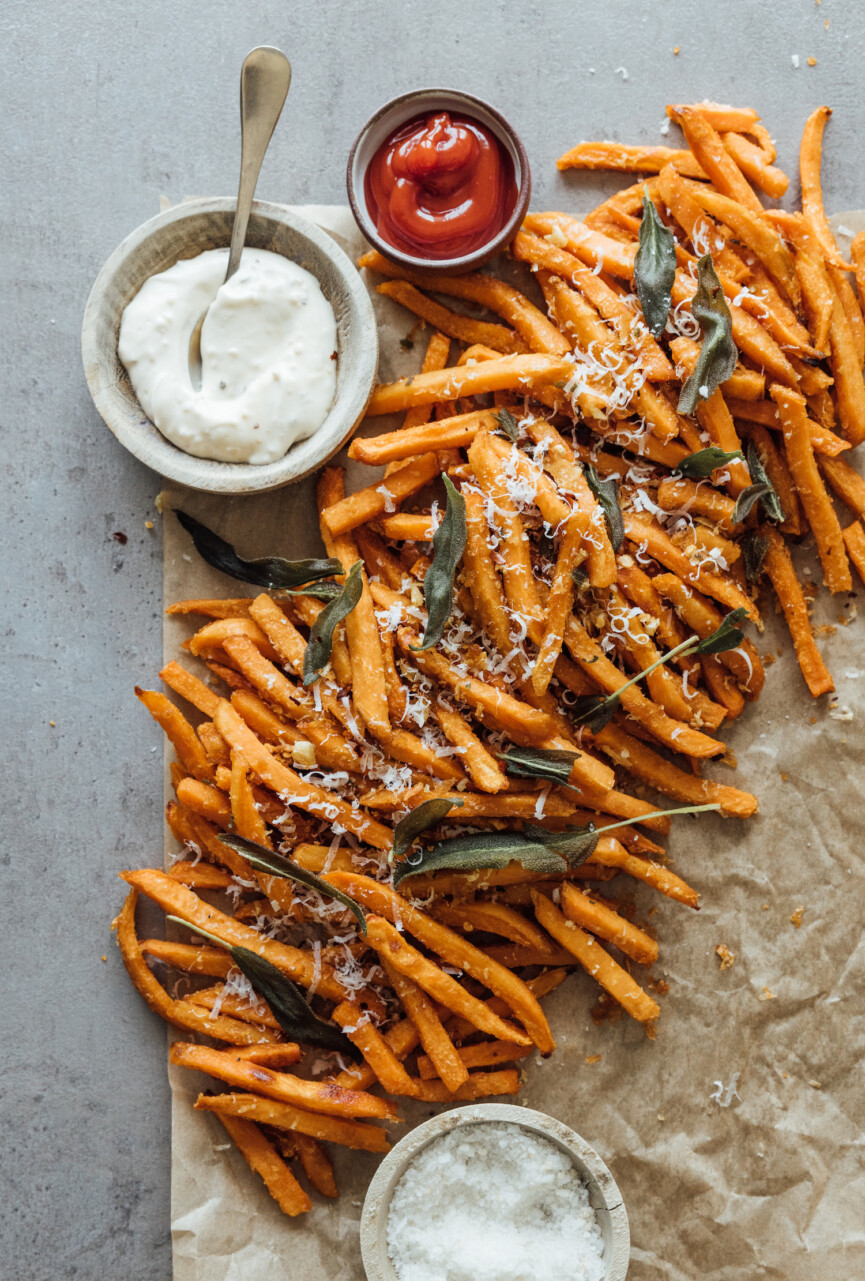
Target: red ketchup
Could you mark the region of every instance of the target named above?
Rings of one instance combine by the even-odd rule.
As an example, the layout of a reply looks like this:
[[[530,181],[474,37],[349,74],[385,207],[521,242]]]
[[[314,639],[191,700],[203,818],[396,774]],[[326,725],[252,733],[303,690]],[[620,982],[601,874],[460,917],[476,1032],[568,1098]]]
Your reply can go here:
[[[506,224],[515,207],[518,194],[511,157],[492,131],[472,118],[441,112],[413,118],[388,137],[372,158],[364,178],[366,205],[381,238],[402,252],[418,258],[445,259],[461,257],[490,243]]]

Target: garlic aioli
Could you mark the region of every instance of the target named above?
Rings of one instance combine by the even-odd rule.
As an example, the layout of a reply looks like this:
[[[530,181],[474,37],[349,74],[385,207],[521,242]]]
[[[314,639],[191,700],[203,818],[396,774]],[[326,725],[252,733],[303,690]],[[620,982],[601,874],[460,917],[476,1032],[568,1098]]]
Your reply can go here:
[[[214,249],[180,262],[147,280],[123,313],[117,349],[142,408],[161,433],[189,455],[221,461],[266,464],[282,458],[291,445],[312,435],[323,424],[335,396],[337,335],[334,313],[314,276],[281,254],[245,247],[237,273],[224,283],[229,249]],[[200,390],[193,388],[188,366],[190,335],[204,311],[208,310],[201,334],[202,381]]]

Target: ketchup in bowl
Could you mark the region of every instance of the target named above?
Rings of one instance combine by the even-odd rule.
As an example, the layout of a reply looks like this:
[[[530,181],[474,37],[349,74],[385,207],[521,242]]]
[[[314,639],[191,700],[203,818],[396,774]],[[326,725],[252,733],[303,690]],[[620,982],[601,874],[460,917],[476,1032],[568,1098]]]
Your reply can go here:
[[[518,192],[512,159],[492,130],[469,116],[438,110],[414,117],[392,132],[374,154],[364,174],[364,192],[368,212],[381,239],[405,254],[428,259],[453,259],[469,254],[490,243],[507,223],[517,204]]]

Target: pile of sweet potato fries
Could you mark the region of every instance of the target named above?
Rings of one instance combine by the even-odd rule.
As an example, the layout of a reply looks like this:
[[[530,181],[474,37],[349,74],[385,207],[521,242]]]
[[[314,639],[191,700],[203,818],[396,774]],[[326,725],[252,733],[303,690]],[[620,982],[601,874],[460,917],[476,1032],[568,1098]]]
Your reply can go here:
[[[160,677],[200,718],[196,727],[163,692],[136,691],[177,750],[167,822],[185,852],[168,869],[124,872],[132,890],[115,925],[126,968],[147,1003],[172,1025],[212,1043],[175,1042],[171,1061],[206,1072],[228,1088],[195,1103],[216,1115],[287,1214],[311,1205],[289,1164],[296,1158],[312,1186],[328,1197],[337,1191],[322,1141],[382,1153],[396,1104],[369,1091],[442,1103],[519,1091],[518,1060],[555,1044],[539,1001],[580,965],[633,1018],[653,1028],[662,984],[632,976],[658,959],[658,943],[608,881],[622,873],[691,908],[698,896],[663,860],[670,807],[707,808],[744,820],[758,809],[750,793],[702,775],[727,750],[717,733],[761,693],[765,671],[753,639],[771,588],[786,618],[804,680],[815,699],[834,690],[809,622],[809,586],[799,581],[788,545],[812,535],[830,592],[852,591],[851,563],[865,577],[865,483],[844,457],[865,438],[865,323],[849,273],[865,288],[865,235],[855,238],[846,263],[823,211],[819,174],[825,107],[808,119],[801,148],[802,212],[767,211],[756,191],[779,198],[789,184],[756,112],[705,105],[668,107],[688,149],[581,143],[559,165],[648,173],[580,220],[562,213],[531,213],[509,250],[526,267],[523,293],[490,273],[448,277],[407,271],[370,252],[360,265],[388,278],[377,287],[431,327],[421,373],[375,390],[367,416],[406,415],[390,432],[353,439],[349,455],[386,473],[347,497],[340,467],[326,469],[317,484],[325,562],[245,562],[210,532],[186,520],[199,551],[242,580],[269,586],[244,598],[179,601],[169,612],[206,618],[186,646],[199,674],[171,661]],[[181,941],[137,938],[134,903],[141,892],[190,929]],[[150,967],[155,961],[210,985],[162,983]],[[853,516],[843,529],[831,495]]]

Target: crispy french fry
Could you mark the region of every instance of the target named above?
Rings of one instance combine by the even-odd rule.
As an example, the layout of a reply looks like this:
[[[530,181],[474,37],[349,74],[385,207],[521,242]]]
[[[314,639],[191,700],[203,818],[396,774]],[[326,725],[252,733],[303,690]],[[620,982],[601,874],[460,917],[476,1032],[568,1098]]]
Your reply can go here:
[[[558,170],[576,169],[585,170],[611,170],[621,172],[637,172],[658,173],[665,164],[675,163],[677,170],[689,177],[705,179],[706,175],[691,151],[658,146],[637,146],[606,142],[581,142],[558,158],[557,165]]]
[[[171,1046],[170,1061],[176,1065],[204,1072],[236,1088],[253,1092],[306,1110],[331,1116],[354,1118],[396,1119],[397,1112],[394,1104],[361,1091],[343,1091],[329,1083],[302,1080],[291,1074],[273,1071],[234,1057],[230,1053],[178,1041]]]
[[[345,1001],[336,1006],[333,1012],[334,1021],[338,1023],[352,1042],[361,1052],[380,1083],[391,1094],[413,1095],[414,1090],[412,1083],[400,1060],[395,1056],[382,1035],[372,1023],[362,1009],[354,1001]]]
[[[226,1016],[214,1016],[207,1011],[188,1002],[171,998],[146,965],[135,929],[135,910],[137,894],[134,888],[127,897],[114,925],[117,941],[125,967],[134,985],[152,1010],[174,1026],[184,1030],[207,1035],[231,1044],[246,1045],[262,1042],[272,1042],[277,1038],[268,1029],[254,1026]]]
[[[410,496],[415,493],[439,474],[438,462],[434,453],[427,453],[416,459],[405,463],[380,483],[355,492],[323,510],[322,519],[330,534],[335,538],[387,511],[392,511]]]
[[[203,889],[224,890],[233,885],[233,878],[227,871],[204,862],[194,864],[186,860],[175,862],[168,870],[168,876],[191,889]]]
[[[494,410],[478,410],[423,425],[390,433],[376,437],[356,437],[349,447],[349,456],[358,461],[375,466],[411,458],[433,451],[452,448],[464,448],[470,445],[478,431],[485,429],[494,431],[499,424]],[[389,520],[399,520],[400,516],[392,517],[380,517],[382,524],[386,526]],[[364,514],[363,521],[375,518]]]
[[[806,122],[801,141],[799,162],[802,197],[802,210],[806,220],[819,243],[827,262],[843,271],[853,270],[852,265],[845,262],[837,245],[824,210],[821,179],[822,139],[825,126],[832,113],[828,106],[820,106],[812,113]]]
[[[317,1138],[294,1131],[290,1140],[300,1161],[301,1166],[308,1181],[320,1194],[332,1199],[339,1196],[332,1164]]]
[[[492,1072],[480,1072],[471,1074],[467,1082],[452,1093],[443,1081],[427,1080],[416,1081],[417,1096],[421,1101],[446,1103],[457,1101],[470,1101],[478,1098],[517,1094],[520,1087],[519,1074],[515,1068]]]
[[[846,439],[855,447],[865,439],[865,384],[853,334],[841,302],[836,295],[833,304],[829,329],[830,363],[835,380],[837,409],[842,431]]]
[[[465,1047],[459,1048],[456,1052],[466,1068],[496,1067],[501,1064],[515,1062],[531,1054],[533,1047],[519,1046],[510,1043],[498,1041],[488,1041]],[[419,1077],[424,1081],[433,1080],[439,1075],[431,1059],[425,1055],[419,1055],[417,1061]]]
[[[755,133],[760,118],[755,110],[748,108],[737,108],[706,102],[702,102],[690,106],[690,111],[697,111],[717,132]],[[674,120],[685,108],[680,105],[669,105],[666,107],[667,115]]]
[[[654,939],[613,910],[573,885],[567,883],[562,886],[561,907],[563,914],[577,925],[614,944],[624,953],[642,964],[652,964],[658,959],[658,945]]]
[[[671,117],[682,128],[692,153],[718,191],[739,202],[746,208],[758,214],[762,214],[762,205],[743,175],[736,162],[726,149],[719,134],[713,126],[706,112],[699,107],[683,105],[668,110]]]
[[[766,527],[761,531],[769,543],[764,566],[785,616],[801,670],[812,696],[816,698],[834,690],[834,683],[816,646],[803,590],[797,578],[789,552],[780,534],[771,527]]]
[[[799,498],[794,481],[784,457],[769,434],[768,430],[761,424],[751,424],[748,434],[750,441],[754,446],[772,485],[778,496],[785,518],[779,527],[785,532],[797,538],[803,531],[803,524],[801,516]],[[785,394],[789,389],[779,389]]]
[[[830,498],[826,491],[816,463],[807,425],[807,409],[803,397],[786,388],[775,387],[772,392],[781,414],[787,460],[797,490],[816,541],[823,570],[825,585],[834,593],[852,590],[852,581],[839,522]]]
[[[478,1029],[500,1039],[509,1040],[526,1045],[530,1040],[513,1025],[505,1022],[498,1016],[490,1012],[484,1004],[471,995],[437,965],[423,956],[419,951],[406,942],[402,935],[386,920],[376,915],[367,918],[368,940],[392,968],[406,975],[437,1001],[466,1018]]]
[[[417,1030],[420,1042],[434,1066],[437,1074],[450,1092],[454,1093],[469,1079],[469,1075],[430,999],[422,989],[404,973],[385,962],[385,968],[392,986],[400,1000],[409,1018]]]
[[[843,530],[843,540],[849,557],[856,569],[861,580],[865,583],[865,529],[860,521],[855,521]]]
[[[453,928],[468,931],[478,930],[499,935],[523,946],[533,948],[540,952],[551,949],[549,940],[530,920],[502,903],[477,901],[469,903],[436,907],[433,913],[435,919]]]
[[[640,1022],[652,1021],[660,1015],[660,1007],[602,947],[597,941],[562,914],[548,898],[536,891],[531,895],[540,924],[567,950],[573,954],[587,972],[620,1003],[627,1013]]]
[[[301,1187],[277,1150],[254,1122],[221,1112],[215,1112],[218,1118],[241,1155],[253,1171],[260,1176],[270,1194],[285,1214],[294,1217],[311,1209],[312,1203],[308,1195]]]
[[[436,699],[433,709],[435,716],[449,742],[461,751],[465,768],[475,786],[488,793],[502,792],[508,785],[508,780],[495,759],[472,729],[466,718],[455,709],[450,707],[441,699]]]
[[[642,552],[646,552],[684,581],[692,585],[730,610],[743,606],[753,622],[759,622],[759,615],[754,604],[737,583],[718,574],[693,565],[675,545],[662,528],[652,519],[627,510],[624,514],[625,537]]]
[[[818,460],[821,471],[838,498],[851,512],[865,519],[865,479],[852,467],[842,459],[823,456]]]
[[[267,1125],[299,1135],[304,1135],[323,1141],[336,1143],[349,1149],[385,1153],[390,1149],[385,1130],[365,1122],[345,1119],[308,1110],[253,1093],[232,1092],[218,1095],[201,1094],[195,1104],[196,1110],[209,1111],[221,1116],[234,1116]]]
[[[767,161],[762,149],[740,133],[727,132],[720,134],[724,146],[746,178],[768,195],[779,200],[786,192],[789,185],[789,178],[784,172]]]
[[[174,748],[184,768],[198,780],[206,782],[213,778],[213,770],[195,731],[177,707],[161,692],[144,690],[136,686],[134,692],[163,730]]]
[[[373,911],[391,921],[398,921],[418,940],[448,963],[475,978],[504,1000],[529,1033],[543,1055],[547,1055],[555,1048],[548,1023],[537,1001],[523,982],[502,967],[494,965],[476,948],[445,926],[434,921],[409,904],[396,893],[368,878],[352,874],[332,872],[327,879]],[[524,1043],[521,1037],[513,1037],[497,1032],[498,1037]],[[393,937],[385,931],[385,938]]]
[[[436,329],[461,343],[472,344],[483,344],[500,353],[513,354],[526,350],[523,341],[509,328],[456,313],[429,298],[407,281],[389,280],[377,286],[377,292],[394,300],[420,317]]]

